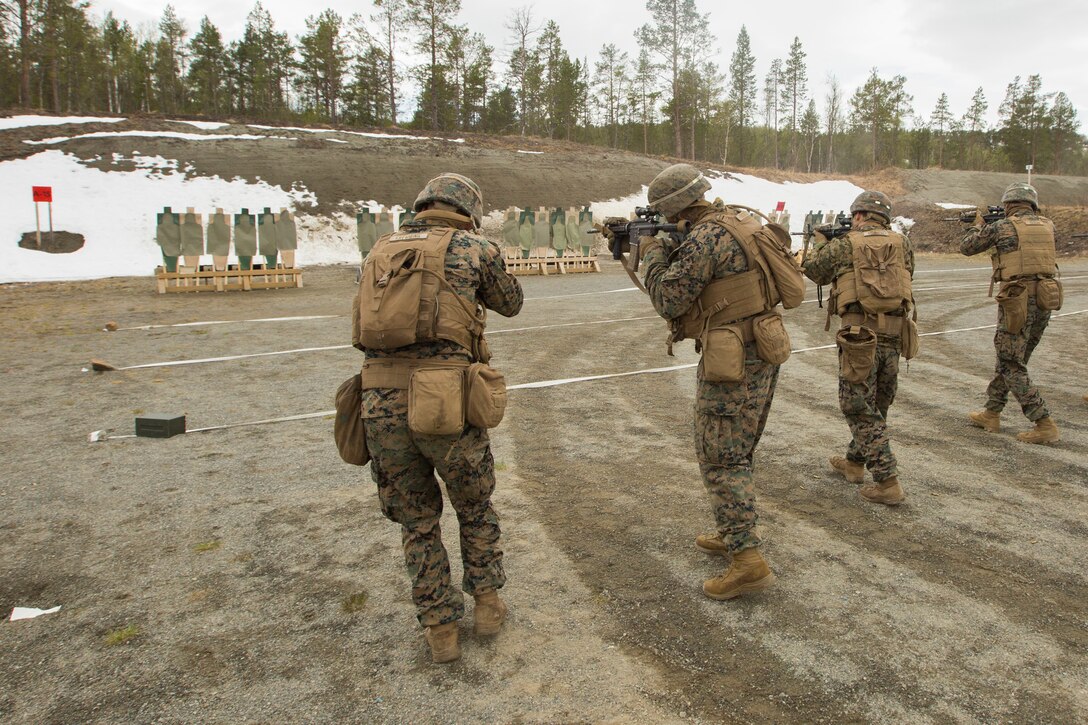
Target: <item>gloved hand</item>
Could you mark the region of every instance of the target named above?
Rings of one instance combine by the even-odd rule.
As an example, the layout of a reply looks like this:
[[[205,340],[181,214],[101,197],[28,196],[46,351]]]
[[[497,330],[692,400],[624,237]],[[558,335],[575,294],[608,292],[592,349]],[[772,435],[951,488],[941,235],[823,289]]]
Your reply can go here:
[[[668,256],[668,250],[664,250],[663,240],[657,237],[642,236],[639,240],[638,253],[640,261],[646,260],[653,250],[663,250],[666,257]]]
[[[628,220],[621,217],[609,217],[604,219],[602,223],[595,223],[594,226],[607,241],[610,250],[611,250],[615,234],[609,229],[609,225],[622,224],[626,224]],[[624,240],[621,245],[621,253],[629,253],[630,249],[630,244],[629,240]]]
[[[980,211],[976,209],[974,219],[971,226],[981,227],[985,225],[985,220],[983,216]]]

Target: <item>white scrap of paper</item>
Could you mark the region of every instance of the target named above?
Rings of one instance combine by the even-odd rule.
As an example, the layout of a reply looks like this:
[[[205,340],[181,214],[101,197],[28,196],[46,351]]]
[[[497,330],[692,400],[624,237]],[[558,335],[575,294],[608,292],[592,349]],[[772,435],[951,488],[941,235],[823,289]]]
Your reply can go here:
[[[11,614],[9,621],[16,621],[35,618],[47,614],[55,613],[61,609],[61,605],[45,610],[29,607],[14,607]]]
[[[107,430],[98,430],[90,433],[88,437],[90,442],[99,442],[105,440],[107,437]]]

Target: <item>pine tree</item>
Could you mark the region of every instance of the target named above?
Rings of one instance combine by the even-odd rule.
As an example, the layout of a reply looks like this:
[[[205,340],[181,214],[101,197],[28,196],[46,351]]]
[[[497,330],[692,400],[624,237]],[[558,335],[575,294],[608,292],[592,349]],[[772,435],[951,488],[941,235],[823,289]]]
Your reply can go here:
[[[374,5],[377,11],[371,18],[380,29],[372,43],[380,50],[380,64],[388,94],[389,123],[394,126],[397,122],[397,83],[402,78],[397,68],[398,46],[397,41],[403,25],[408,21],[407,8],[404,0],[374,0]]]
[[[781,59],[775,59],[771,62],[769,70],[764,82],[764,113],[767,127],[772,130],[774,155],[774,168],[778,170],[780,166],[779,149],[779,132],[780,128],[779,117],[783,95],[782,88],[784,79],[783,74],[783,67]]]
[[[593,85],[603,103],[605,115],[604,122],[609,130],[609,140],[611,147],[616,148],[618,141],[618,119],[621,112],[622,96],[624,89],[629,81],[627,68],[629,61],[628,54],[619,50],[615,44],[609,43],[600,48],[600,60],[596,63]]]
[[[788,55],[782,74],[782,105],[789,113],[790,146],[791,152],[791,167],[796,168],[797,164],[798,150],[797,136],[800,119],[804,111],[804,103],[807,98],[807,71],[805,63],[806,54],[803,50],[799,38],[795,36]]]
[[[448,87],[447,67],[440,63],[453,25],[452,20],[460,11],[460,0],[406,0],[408,23],[420,33],[417,49],[425,55],[425,62],[417,69],[423,90],[421,97],[421,111],[425,109],[426,127],[436,130],[440,128],[439,110]]]
[[[1064,172],[1069,154],[1075,151],[1080,140],[1078,133],[1080,124],[1078,120],[1076,111],[1066,94],[1059,91],[1054,98],[1050,116],[1051,128],[1051,137],[1053,145],[1054,159],[1052,171],[1059,174]]]
[[[155,46],[155,85],[158,95],[158,109],[164,113],[175,113],[185,105],[183,77],[187,53],[184,45],[184,41],[187,31],[183,22],[177,15],[172,5],[167,5],[159,24],[159,38]]]
[[[840,133],[844,124],[843,115],[843,100],[842,91],[837,79],[832,73],[827,76],[827,92],[825,96],[824,129],[828,139],[827,158],[826,169],[828,173],[834,173],[835,169],[834,143],[836,135]]]
[[[317,16],[311,16],[306,20],[307,32],[299,38],[298,47],[301,58],[296,84],[310,108],[319,112],[323,118],[339,124],[339,108],[344,80],[349,60],[343,36],[343,23],[341,17],[332,10],[326,10]]]
[[[751,52],[749,36],[746,27],[742,25],[730,63],[730,87],[729,98],[733,105],[736,121],[739,151],[738,162],[744,164],[747,159],[747,154],[745,132],[754,115],[756,94],[755,58]]]
[[[815,151],[816,145],[820,130],[820,117],[817,111],[814,99],[809,99],[806,109],[800,120],[799,127],[800,132],[807,145],[806,162],[806,172],[812,172],[813,155]]]
[[[647,49],[659,59],[659,65],[666,70],[674,140],[674,156],[683,157],[682,127],[681,76],[685,66],[685,58],[696,45],[696,37],[701,47],[713,43],[713,38],[706,30],[707,17],[699,13],[693,0],[647,0],[646,7],[652,18],[652,22],[641,27],[637,33],[640,47]]]
[[[635,68],[632,84],[633,105],[639,109],[638,115],[643,131],[643,153],[649,153],[649,129],[651,124],[655,122],[655,109],[660,93],[655,89],[657,69],[647,49],[642,47]]]
[[[221,33],[206,15],[201,21],[199,29],[190,44],[191,62],[187,78],[187,82],[193,106],[200,113],[211,116],[217,116],[226,110],[226,92],[225,85],[227,57]]]
[[[930,120],[933,130],[937,137],[938,145],[938,166],[944,166],[944,159],[943,152],[944,148],[945,132],[953,118],[950,111],[947,93],[942,93],[939,98]]]

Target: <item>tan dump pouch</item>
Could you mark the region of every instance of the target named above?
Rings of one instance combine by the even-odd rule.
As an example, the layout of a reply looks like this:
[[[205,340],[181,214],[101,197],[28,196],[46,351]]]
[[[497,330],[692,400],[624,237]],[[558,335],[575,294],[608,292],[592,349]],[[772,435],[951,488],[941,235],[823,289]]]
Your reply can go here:
[[[910,360],[916,357],[920,348],[920,340],[916,321],[912,318],[903,318],[903,333],[901,339],[901,355],[905,360]]]
[[[464,393],[464,373],[463,369],[419,368],[412,372],[408,388],[408,426],[411,431],[425,435],[449,435],[461,433],[465,424]]]
[[[707,285],[688,311],[679,318],[682,327],[683,339],[698,339],[707,327],[719,327],[761,313],[769,308],[761,283],[761,273],[757,270],[750,271],[717,279]]]
[[[1043,311],[1056,311],[1061,309],[1063,304],[1063,288],[1060,280],[1048,277],[1037,280],[1035,297],[1038,308]]]
[[[347,463],[360,466],[368,464],[370,457],[367,446],[364,422],[362,418],[361,383],[361,374],[355,374],[339,386],[335,396],[335,414],[333,430],[334,439],[341,457]]]
[[[764,361],[773,365],[780,365],[787,361],[791,353],[790,339],[784,325],[782,316],[776,312],[753,320],[753,333],[759,357]]]
[[[496,427],[502,421],[507,403],[507,394],[505,378],[503,373],[483,363],[474,363],[468,367],[465,380],[466,418],[469,425],[480,428],[489,429]]]
[[[1025,324],[1027,318],[1029,291],[1027,285],[1022,282],[1012,282],[1006,284],[997,295],[996,299],[1003,313],[1005,330],[1014,335],[1020,334]]]
[[[836,339],[839,348],[840,368],[840,374],[846,382],[855,384],[862,383],[866,381],[874,365],[877,342],[876,334],[868,328],[859,326],[843,326],[837,334]]]
[[[747,321],[706,330],[700,340],[702,353],[703,375],[705,382],[736,383],[745,380],[745,343],[754,340],[752,321]]]

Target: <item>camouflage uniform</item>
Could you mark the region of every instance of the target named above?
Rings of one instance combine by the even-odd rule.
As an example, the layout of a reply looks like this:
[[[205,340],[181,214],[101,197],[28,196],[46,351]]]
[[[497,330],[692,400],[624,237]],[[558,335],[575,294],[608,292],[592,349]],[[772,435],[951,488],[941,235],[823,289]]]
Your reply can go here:
[[[717,528],[729,550],[733,553],[762,545],[754,529],[758,521],[752,472],[754,452],[766,424],[778,376],[779,366],[766,363],[758,357],[754,342],[746,344],[745,381],[737,383],[718,383],[705,381],[701,360],[698,367],[695,412],[695,446],[705,486],[711,500]],[[697,221],[670,262],[665,247],[656,247],[646,252],[643,261],[645,268],[644,282],[656,311],[670,321],[684,314],[712,280],[748,271],[747,259],[740,244],[719,224]],[[707,207],[707,214],[724,212],[724,206],[717,202]]]
[[[999,305],[997,329],[994,339],[996,358],[995,374],[987,389],[986,410],[999,414],[1006,405],[1010,390],[1020,404],[1024,415],[1032,422],[1049,417],[1049,412],[1039,390],[1031,383],[1026,366],[1050,321],[1051,312],[1038,309],[1034,297],[1029,297],[1026,323],[1017,335],[1006,330],[1004,312]],[[960,251],[965,255],[971,256],[988,250],[1006,253],[1015,251],[1020,246],[1014,225],[1006,218],[983,226],[970,228],[961,242]],[[1008,205],[1007,216],[1022,216],[1033,219],[1038,216],[1028,203]]]
[[[489,501],[495,486],[494,465],[486,430],[467,426],[461,434],[446,436],[419,435],[409,430],[407,420],[408,398],[406,389],[364,389],[362,405],[373,479],[376,483],[383,515],[402,526],[402,541],[419,622],[426,628],[455,621],[464,616],[463,593],[451,584],[449,560],[441,539],[439,522],[443,507],[442,493],[434,474],[438,470],[459,521],[464,591],[473,596],[499,589],[505,584],[498,517]],[[506,272],[500,251],[490,241],[465,231],[456,231],[449,245],[445,262],[445,276],[460,296],[505,316],[517,315],[524,298],[519,282]],[[367,359],[387,357],[470,361],[470,352],[455,343],[441,340],[418,343],[390,351],[367,350]],[[449,225],[429,220],[406,225],[403,230],[422,230],[432,224]]]
[[[839,373],[839,403],[852,435],[846,454],[847,461],[867,466],[877,484],[897,476],[897,463],[891,448],[886,422],[889,409],[896,395],[901,343],[899,336],[878,334],[874,364],[867,379],[861,383],[850,383]],[[815,246],[804,265],[804,274],[816,284],[826,285],[853,268],[853,250],[850,240],[844,236]],[[888,227],[887,223],[877,214],[865,212],[865,220],[853,227],[858,231]],[[914,253],[908,238],[904,237],[904,254],[908,271],[914,276]],[[845,311],[862,313],[862,307],[855,302]]]

